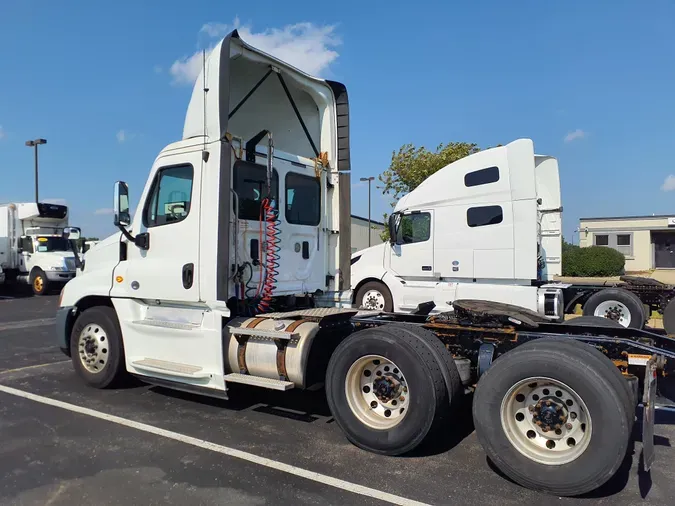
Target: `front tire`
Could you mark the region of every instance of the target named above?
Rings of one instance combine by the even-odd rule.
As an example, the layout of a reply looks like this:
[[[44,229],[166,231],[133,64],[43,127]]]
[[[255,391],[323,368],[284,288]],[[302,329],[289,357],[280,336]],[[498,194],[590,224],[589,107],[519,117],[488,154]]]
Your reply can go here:
[[[388,325],[356,332],[342,342],[331,356],[326,375],[326,391],[329,407],[338,425],[353,444],[370,452],[388,455],[398,455],[410,452],[438,429],[449,412],[450,404],[442,368],[427,345],[411,332],[395,325]]]
[[[606,288],[594,294],[588,299],[583,308],[583,316],[595,316],[607,318],[617,321],[624,327],[638,329],[644,328],[646,316],[642,302],[635,294],[626,290],[618,288]]]
[[[364,284],[357,292],[355,301],[359,309],[388,312],[393,312],[393,299],[390,291],[384,283],[377,281],[371,281]]]
[[[45,295],[48,292],[50,283],[45,273],[40,269],[36,269],[31,276],[31,285],[34,295],[39,296]]]
[[[616,473],[626,455],[631,429],[627,388],[619,372],[604,356],[579,348],[579,344],[555,339],[530,342],[500,357],[481,378],[476,389],[473,406],[474,422],[479,440],[491,460],[507,476],[527,488],[562,496],[576,496],[596,489]]]
[[[121,330],[116,314],[113,308],[105,306],[98,306],[86,310],[79,315],[72,329],[70,341],[71,358],[75,371],[88,385],[101,389],[117,386],[122,383],[127,376]]]

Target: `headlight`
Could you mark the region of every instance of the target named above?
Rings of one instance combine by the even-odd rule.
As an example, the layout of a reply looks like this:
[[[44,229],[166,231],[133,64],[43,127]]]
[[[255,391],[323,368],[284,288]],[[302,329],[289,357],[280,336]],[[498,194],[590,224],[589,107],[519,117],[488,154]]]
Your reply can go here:
[[[57,271],[65,271],[67,270],[65,266],[61,265],[57,265],[59,266],[53,266],[48,270]]]

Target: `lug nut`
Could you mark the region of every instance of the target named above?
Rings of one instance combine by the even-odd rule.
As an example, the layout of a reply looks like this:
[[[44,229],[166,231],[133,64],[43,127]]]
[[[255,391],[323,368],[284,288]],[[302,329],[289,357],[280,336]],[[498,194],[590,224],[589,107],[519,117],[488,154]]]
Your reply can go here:
[[[556,411],[559,412],[563,409],[562,408],[560,405],[556,405]]]
[[[560,417],[559,415],[559,419],[561,422],[565,421],[565,417],[561,415]]]
[[[568,423],[565,425],[566,429],[571,430],[573,427],[571,423]]]
[[[529,407],[528,405],[528,408],[530,412],[534,412],[535,408],[535,406],[534,405],[530,405]]]
[[[549,430],[548,426],[545,427],[544,428],[543,426],[542,431],[546,433],[546,432],[550,431]]]
[[[551,406],[552,402],[549,400],[546,401],[546,406],[549,407],[547,406]]]
[[[535,423],[537,424],[535,425],[542,426],[542,424],[541,420],[537,420]]]
[[[403,402],[405,401],[405,397],[404,396],[400,396],[399,399],[402,403]]]
[[[561,429],[561,424],[556,424],[554,427],[556,430]]]
[[[572,412],[570,415],[570,416],[572,420],[576,419],[577,416],[575,412]]]

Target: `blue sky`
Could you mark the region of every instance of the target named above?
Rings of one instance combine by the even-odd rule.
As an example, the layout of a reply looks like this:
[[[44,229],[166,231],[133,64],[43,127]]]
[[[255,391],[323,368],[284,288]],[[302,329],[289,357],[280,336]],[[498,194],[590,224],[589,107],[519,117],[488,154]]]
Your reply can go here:
[[[675,162],[671,154],[675,141],[675,4],[669,0],[631,1],[496,1],[456,2],[419,0],[413,3],[345,1],[340,4],[300,0],[281,2],[168,1],[62,2],[19,0],[2,2],[0,14],[0,201],[33,199],[33,157],[24,140],[41,136],[49,140],[40,153],[40,198],[65,200],[71,208],[71,223],[82,226],[84,234],[103,236],[111,232],[112,183],[119,178],[130,183],[132,200],[136,203],[154,158],[163,146],[180,138],[190,93],[191,55],[214,42],[212,36],[237,23],[245,39],[284,53],[294,63],[346,84],[350,94],[353,180],[382,172],[387,167],[393,150],[408,142],[433,148],[442,142],[465,141],[489,146],[523,137],[533,138],[537,152],[558,157],[561,169],[565,236],[571,240],[580,216],[675,213]],[[367,215],[367,186],[356,183],[352,189],[353,213]],[[372,217],[380,218],[390,205],[374,188]]]

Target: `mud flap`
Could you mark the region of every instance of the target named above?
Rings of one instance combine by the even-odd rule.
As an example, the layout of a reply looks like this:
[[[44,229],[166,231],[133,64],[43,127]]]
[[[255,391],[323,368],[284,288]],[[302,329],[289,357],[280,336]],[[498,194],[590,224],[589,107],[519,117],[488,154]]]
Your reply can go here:
[[[642,459],[644,471],[649,471],[654,461],[655,456],[654,451],[655,402],[655,396],[657,383],[656,378],[656,354],[649,359],[646,365],[645,370],[643,401],[642,434]]]

